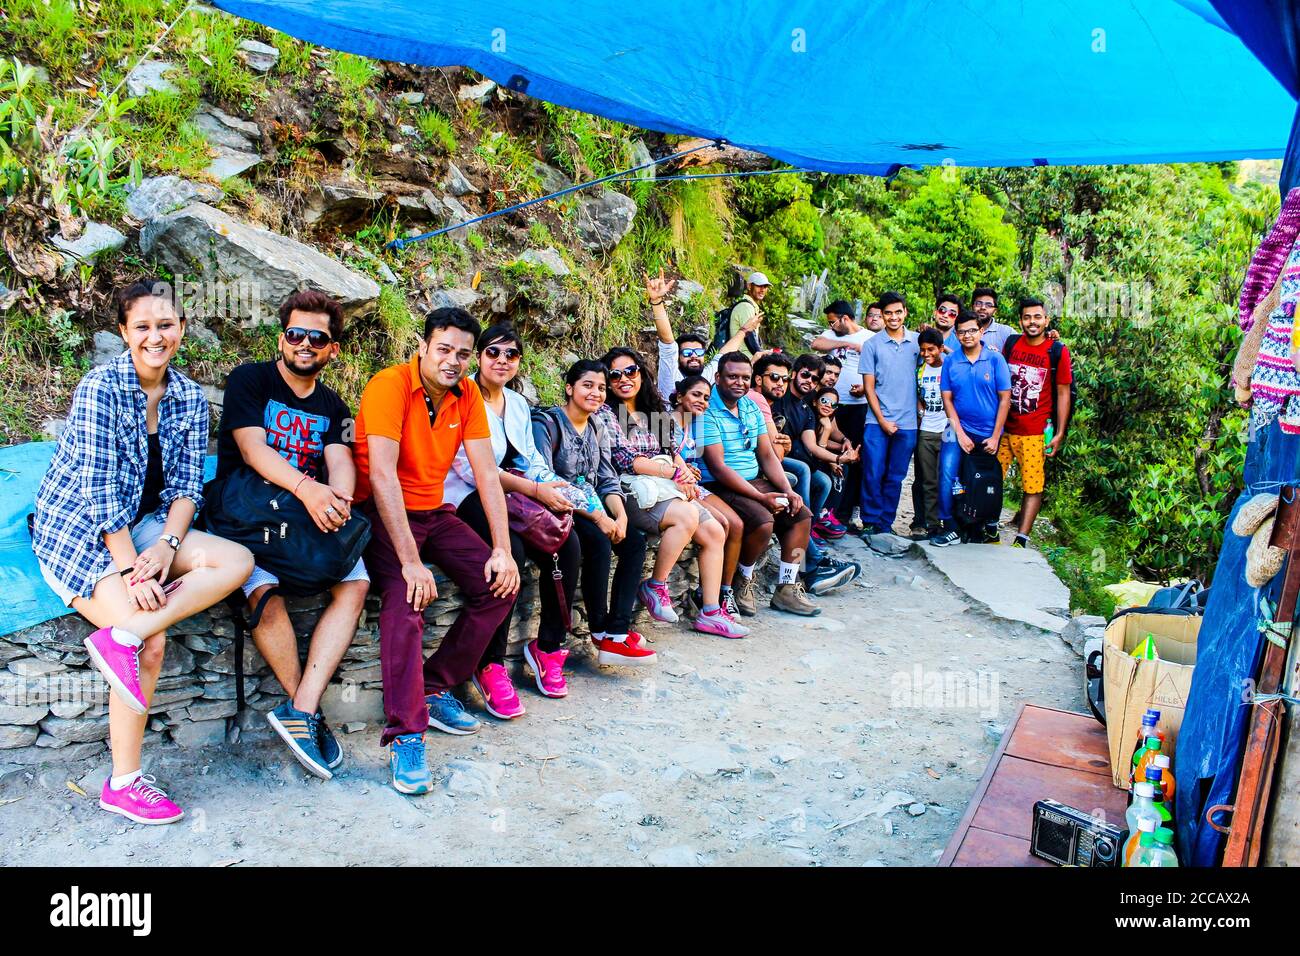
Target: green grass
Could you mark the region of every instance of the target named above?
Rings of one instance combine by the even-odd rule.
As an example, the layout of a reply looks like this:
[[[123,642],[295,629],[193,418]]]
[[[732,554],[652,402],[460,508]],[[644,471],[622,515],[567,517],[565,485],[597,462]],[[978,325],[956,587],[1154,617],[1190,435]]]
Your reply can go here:
[[[579,111],[544,103],[543,107],[550,121],[549,138],[556,165],[576,180],[601,177],[629,167],[631,154],[629,139],[634,130],[617,122]]]
[[[271,30],[270,43],[278,50],[280,55],[274,68],[276,72],[301,79],[307,79],[312,70],[312,59],[313,47],[286,34]]]
[[[246,101],[262,86],[258,77],[244,66],[239,54],[239,43],[252,36],[244,21],[224,15],[193,15],[185,17],[173,33],[175,47],[183,52],[187,73],[202,85],[209,95],[223,102],[252,105]]]
[[[1035,525],[1034,540],[1060,579],[1070,589],[1072,608],[1107,617],[1115,612],[1115,600],[1103,589],[1107,585],[1126,580],[1132,576],[1129,564],[1132,548],[1127,529],[1110,517],[1089,512],[1080,500],[1067,489],[1053,493],[1050,488],[1043,514]]]
[[[416,125],[426,143],[431,146],[440,147],[445,154],[454,154],[459,146],[453,122],[437,109],[431,108],[420,112],[416,119]]]

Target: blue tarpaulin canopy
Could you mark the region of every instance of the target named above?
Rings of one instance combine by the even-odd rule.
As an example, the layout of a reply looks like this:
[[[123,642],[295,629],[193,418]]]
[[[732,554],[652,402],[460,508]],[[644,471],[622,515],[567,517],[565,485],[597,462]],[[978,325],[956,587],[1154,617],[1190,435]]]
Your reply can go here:
[[[631,4],[609,0],[496,0],[491,4],[431,3],[426,0],[216,0],[216,6],[313,43],[379,59],[429,66],[468,65],[504,86],[547,101],[659,131],[723,139],[795,165],[831,172],[885,174],[900,165],[953,163],[962,167],[1195,161],[1283,157],[1296,106],[1294,93],[1242,41],[1254,29],[1274,61],[1288,62],[1270,38],[1286,0],[1233,2],[1232,25],[1201,0],[987,0],[983,2],[875,0],[838,4],[792,0],[741,3],[700,0]]]

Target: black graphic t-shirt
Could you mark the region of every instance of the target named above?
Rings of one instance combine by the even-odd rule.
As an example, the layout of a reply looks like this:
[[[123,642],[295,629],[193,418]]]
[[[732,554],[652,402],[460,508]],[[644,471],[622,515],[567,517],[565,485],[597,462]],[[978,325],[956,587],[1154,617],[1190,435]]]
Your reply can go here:
[[[352,417],[349,408],[334,391],[318,381],[312,393],[305,398],[298,397],[283,379],[277,361],[245,364],[233,370],[228,377],[218,438],[217,477],[224,477],[244,463],[233,434],[234,430],[247,427],[262,427],[266,432],[266,442],[297,469],[318,480],[326,480],[323,449],[329,444],[345,444],[344,425]]]

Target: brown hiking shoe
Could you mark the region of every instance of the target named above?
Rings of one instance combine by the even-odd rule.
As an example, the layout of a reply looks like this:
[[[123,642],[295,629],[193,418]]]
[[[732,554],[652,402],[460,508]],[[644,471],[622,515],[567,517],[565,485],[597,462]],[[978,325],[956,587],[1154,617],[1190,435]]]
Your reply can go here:
[[[733,587],[733,596],[738,611],[744,616],[753,616],[757,615],[756,590],[756,584],[754,578],[747,578],[738,572]]]
[[[769,605],[774,609],[804,616],[815,616],[821,614],[821,609],[813,604],[808,598],[802,582],[797,582],[778,585]]]

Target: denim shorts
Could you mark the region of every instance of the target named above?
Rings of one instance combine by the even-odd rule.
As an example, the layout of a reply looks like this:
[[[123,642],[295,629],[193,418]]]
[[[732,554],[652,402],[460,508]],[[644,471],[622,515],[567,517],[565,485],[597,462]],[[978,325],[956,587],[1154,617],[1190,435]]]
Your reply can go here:
[[[259,567],[255,566],[247,581],[242,586],[242,591],[247,599],[256,589],[266,585],[279,585],[279,580],[276,575]],[[341,579],[339,583],[363,580],[369,582],[370,578],[365,568],[363,559],[359,559],[352,570]]]
[[[151,514],[138,522],[130,528],[133,543],[138,553],[156,543],[164,531],[164,523]],[[37,558],[43,578],[65,606],[71,607],[74,599],[78,596],[61,583]],[[95,582],[119,574],[120,570],[112,562]]]

